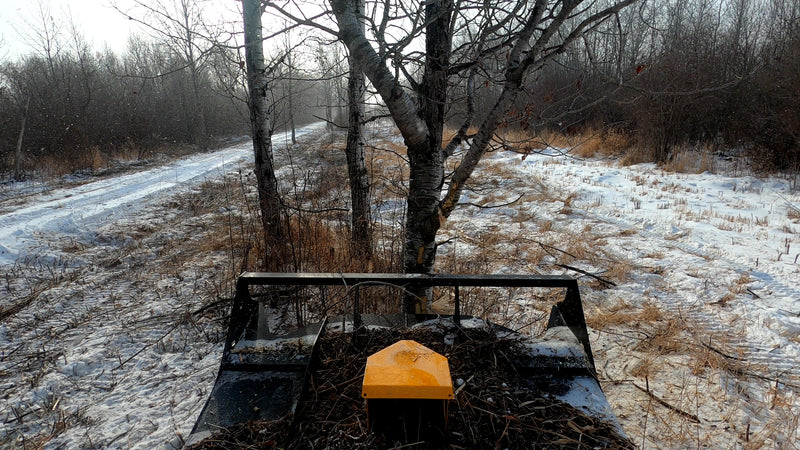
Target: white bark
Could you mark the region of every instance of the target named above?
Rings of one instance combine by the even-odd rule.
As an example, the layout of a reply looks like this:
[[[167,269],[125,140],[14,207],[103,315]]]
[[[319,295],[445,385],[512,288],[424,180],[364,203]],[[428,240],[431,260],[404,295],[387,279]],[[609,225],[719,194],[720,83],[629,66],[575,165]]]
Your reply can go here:
[[[243,0],[243,14],[245,33],[246,66],[249,92],[248,101],[250,112],[256,176],[258,186],[259,200],[267,252],[264,256],[265,269],[278,271],[283,262],[284,234],[281,219],[281,206],[274,167],[271,138],[270,109],[267,92],[267,79],[263,51],[262,28],[261,18],[263,11],[259,0]]]

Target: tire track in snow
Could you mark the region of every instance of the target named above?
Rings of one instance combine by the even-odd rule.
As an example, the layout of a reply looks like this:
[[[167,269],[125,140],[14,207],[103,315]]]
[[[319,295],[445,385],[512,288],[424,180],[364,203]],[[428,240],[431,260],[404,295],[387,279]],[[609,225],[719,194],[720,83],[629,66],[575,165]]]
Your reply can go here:
[[[749,340],[732,337],[725,342],[742,355],[733,355],[747,362],[770,367],[769,374],[781,379],[787,375],[794,380],[800,378],[800,370],[795,363],[796,357],[786,353],[782,347],[775,348]],[[591,212],[572,206],[573,212],[582,216],[616,226],[622,230],[635,230],[638,235],[659,242],[659,245],[679,250],[704,259],[721,261],[738,273],[747,273],[751,271],[739,263],[689,244],[669,240],[664,236],[654,232],[636,227],[627,221],[601,214]],[[700,325],[712,335],[728,335],[731,327],[709,313],[697,307],[692,307],[691,301],[678,293],[668,293],[661,291],[658,299],[668,312],[690,319],[692,323]],[[774,280],[769,284],[773,291],[778,291],[788,298],[800,298],[800,292]],[[780,322],[790,330],[797,326]]]

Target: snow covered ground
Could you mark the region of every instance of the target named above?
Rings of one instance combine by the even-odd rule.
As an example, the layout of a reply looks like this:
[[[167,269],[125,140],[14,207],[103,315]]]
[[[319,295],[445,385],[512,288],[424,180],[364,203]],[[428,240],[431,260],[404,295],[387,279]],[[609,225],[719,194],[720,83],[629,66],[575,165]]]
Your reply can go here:
[[[786,178],[667,173],[650,164],[621,167],[611,160],[579,160],[550,150],[541,155],[491,154],[482,164],[473,190],[463,202],[496,208],[459,207],[442,230],[441,264],[450,270],[531,273],[566,273],[579,276],[601,381],[627,435],[643,447],[799,448],[800,368],[800,195]],[[225,200],[223,177],[248,172],[250,142],[217,152],[189,157],[162,167],[63,188],[18,184],[0,189],[0,446],[14,448],[179,448],[198,415],[218,369],[224,309],[213,306],[229,294],[237,269],[226,249],[202,247],[212,233],[231,231],[248,212]],[[491,311],[497,320],[525,321],[536,312],[522,299],[505,312]],[[604,283],[573,270],[583,270],[615,284]]]
[[[541,273],[563,272],[582,277],[582,294],[601,381],[628,435],[641,447],[674,448],[698,447],[725,448],[799,448],[798,419],[800,410],[800,192],[792,189],[793,181],[784,178],[668,173],[649,163],[622,167],[609,160],[580,160],[553,150],[525,157],[511,153],[497,153],[485,161],[483,183],[495,187],[463,201],[488,207],[519,199],[516,203],[494,209],[464,208],[452,216],[445,236],[455,239],[449,251],[468,259],[495,238],[496,254],[506,257],[487,262],[493,270]],[[527,321],[532,308],[522,302],[505,315],[512,326]],[[612,288],[571,269],[577,268],[617,283]]]
[[[221,151],[188,157],[161,167],[67,187],[25,183],[4,187],[0,199],[0,352],[0,448],[180,448],[205,401],[219,365],[225,309],[204,308],[230,295],[236,271],[224,249],[203,247],[214,233],[228,233],[236,220],[248,213],[225,201],[223,177],[251,171],[252,147],[249,141]],[[272,137],[277,147],[285,146],[286,135]],[[318,130],[318,125],[298,130],[299,135]]]

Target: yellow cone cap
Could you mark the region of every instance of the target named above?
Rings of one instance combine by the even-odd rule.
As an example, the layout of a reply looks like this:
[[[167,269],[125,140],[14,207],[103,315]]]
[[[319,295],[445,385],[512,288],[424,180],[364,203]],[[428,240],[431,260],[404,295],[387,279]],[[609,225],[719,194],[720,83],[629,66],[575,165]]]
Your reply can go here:
[[[365,372],[362,390],[362,397],[369,399],[453,399],[453,387],[447,358],[412,340],[402,340],[368,357]]]

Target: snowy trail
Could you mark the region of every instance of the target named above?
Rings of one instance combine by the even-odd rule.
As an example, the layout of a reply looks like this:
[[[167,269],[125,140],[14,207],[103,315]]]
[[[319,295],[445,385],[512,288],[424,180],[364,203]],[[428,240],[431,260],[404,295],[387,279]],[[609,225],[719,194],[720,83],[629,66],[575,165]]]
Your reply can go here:
[[[134,212],[145,198],[161,193],[169,194],[180,186],[203,179],[217,178],[230,168],[252,157],[252,145],[248,142],[211,153],[190,156],[161,167],[88,183],[76,187],[61,189],[30,199],[28,205],[0,215],[0,265],[9,264],[26,255],[36,243],[43,241],[42,233],[77,234],[88,233],[98,225]],[[300,136],[319,129],[322,124],[314,124],[297,130],[296,135]],[[273,142],[280,143],[287,139],[287,133],[273,135]]]
[[[250,142],[214,152],[191,156],[161,167],[24,197],[25,204],[0,215],[0,243],[5,251],[0,257],[0,273],[4,274],[0,304],[0,447],[48,446],[54,448],[180,448],[205,400],[219,364],[220,318],[212,313],[197,314],[198,310],[227,294],[225,283],[234,278],[224,252],[186,250],[200,248],[215,226],[239,214],[235,206],[222,204],[225,186],[217,183],[253,158]],[[171,205],[176,193],[192,202],[192,196],[216,195],[205,211]],[[286,148],[287,135],[273,135],[276,151]],[[297,130],[297,135],[313,133],[322,128],[317,124]],[[64,242],[75,242],[70,248],[61,248]],[[199,184],[204,181],[212,182],[205,190]],[[51,264],[47,258],[63,258]]]

